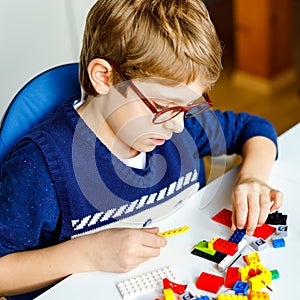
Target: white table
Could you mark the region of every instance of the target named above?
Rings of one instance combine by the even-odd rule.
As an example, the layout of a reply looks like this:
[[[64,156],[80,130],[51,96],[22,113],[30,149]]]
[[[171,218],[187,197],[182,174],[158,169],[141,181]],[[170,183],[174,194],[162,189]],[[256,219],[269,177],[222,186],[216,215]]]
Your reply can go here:
[[[214,237],[228,238],[232,232],[225,226],[212,221],[211,218],[223,208],[231,209],[231,191],[237,172],[237,167],[217,179],[195,194],[185,206],[169,217],[155,224],[163,231],[188,225],[191,229],[185,233],[168,238],[168,245],[162,249],[161,255],[144,263],[129,273],[120,274],[97,272],[73,274],[50,289],[36,299],[40,300],[81,299],[122,299],[116,287],[115,283],[170,265],[182,282],[188,283],[196,281],[202,271],[221,276],[225,274],[218,271],[216,264],[202,258],[195,256],[190,253],[193,246],[201,240],[209,240]],[[295,299],[298,292],[300,259],[299,255],[300,243],[300,178],[299,174],[300,166],[299,159],[300,145],[300,123],[279,137],[279,157],[275,164],[270,180],[270,185],[284,192],[284,204],[280,210],[283,214],[287,214],[288,236],[285,240],[286,244],[285,248],[273,248],[271,238],[267,240],[268,248],[259,252],[263,266],[271,270],[277,269],[280,275],[279,279],[273,280],[271,287],[274,291],[269,293],[272,300]],[[156,297],[162,297],[161,291],[155,291],[133,298],[134,300],[147,299],[152,300]],[[255,251],[249,244],[242,253],[246,254]],[[243,266],[244,262],[240,258],[234,265]],[[245,237],[250,243],[254,237]],[[215,296],[204,291],[202,295]],[[225,292],[226,288],[222,287],[219,293]],[[261,291],[268,291],[266,288]]]

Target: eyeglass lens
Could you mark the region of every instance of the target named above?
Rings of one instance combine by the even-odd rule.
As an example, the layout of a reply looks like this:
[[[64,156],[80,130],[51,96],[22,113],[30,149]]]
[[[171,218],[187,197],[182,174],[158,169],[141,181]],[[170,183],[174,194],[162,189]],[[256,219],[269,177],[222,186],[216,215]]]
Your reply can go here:
[[[155,124],[159,124],[167,121],[170,120],[175,117],[179,114],[183,112],[185,118],[190,118],[201,113],[210,108],[209,104],[207,103],[200,103],[191,107],[188,109],[186,111],[184,107],[176,109],[176,108],[164,111],[164,110],[159,112],[155,114],[153,121]]]
[[[190,109],[185,112],[185,117],[188,118],[189,118],[201,113],[209,108],[210,108],[209,104],[205,103],[200,103],[196,106],[194,106],[190,108]]]

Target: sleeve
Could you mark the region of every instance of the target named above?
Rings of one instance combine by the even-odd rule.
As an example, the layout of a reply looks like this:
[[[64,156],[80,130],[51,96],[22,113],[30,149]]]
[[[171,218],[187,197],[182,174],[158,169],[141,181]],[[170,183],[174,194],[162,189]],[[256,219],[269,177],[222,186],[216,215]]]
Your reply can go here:
[[[197,145],[200,156],[207,156],[205,155],[217,156],[225,154],[229,155],[234,154],[241,154],[244,143],[251,138],[257,136],[263,136],[273,141],[277,148],[277,134],[273,125],[267,120],[261,117],[248,114],[244,112],[240,113],[235,113],[231,111],[222,112],[218,110],[209,110],[194,118],[186,119],[186,128],[192,136]]]
[[[15,149],[3,166],[1,172],[0,195],[0,257],[13,252],[36,249],[46,247],[57,243],[59,232],[59,224],[60,212],[58,200],[46,165],[43,157],[39,149],[33,142],[27,140],[20,143]]]

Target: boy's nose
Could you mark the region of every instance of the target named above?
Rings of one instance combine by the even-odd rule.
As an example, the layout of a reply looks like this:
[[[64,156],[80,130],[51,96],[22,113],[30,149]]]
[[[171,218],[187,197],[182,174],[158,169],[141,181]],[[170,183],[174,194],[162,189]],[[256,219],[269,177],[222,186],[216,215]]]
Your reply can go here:
[[[177,116],[169,120],[164,123],[163,123],[165,128],[175,133],[179,133],[183,131],[184,127],[184,115],[183,113],[179,113]]]

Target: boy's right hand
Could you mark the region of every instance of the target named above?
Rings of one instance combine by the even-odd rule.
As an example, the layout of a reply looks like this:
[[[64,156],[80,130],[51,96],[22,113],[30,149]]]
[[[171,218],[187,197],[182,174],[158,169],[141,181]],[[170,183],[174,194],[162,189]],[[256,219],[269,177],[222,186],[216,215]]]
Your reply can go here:
[[[165,246],[167,242],[166,238],[159,236],[157,227],[153,228],[145,228],[141,229],[125,228],[116,228],[100,231],[100,232],[82,237],[84,242],[82,250],[85,257],[87,271],[92,271],[121,272],[127,272],[133,269],[143,262],[160,254],[160,248]]]

